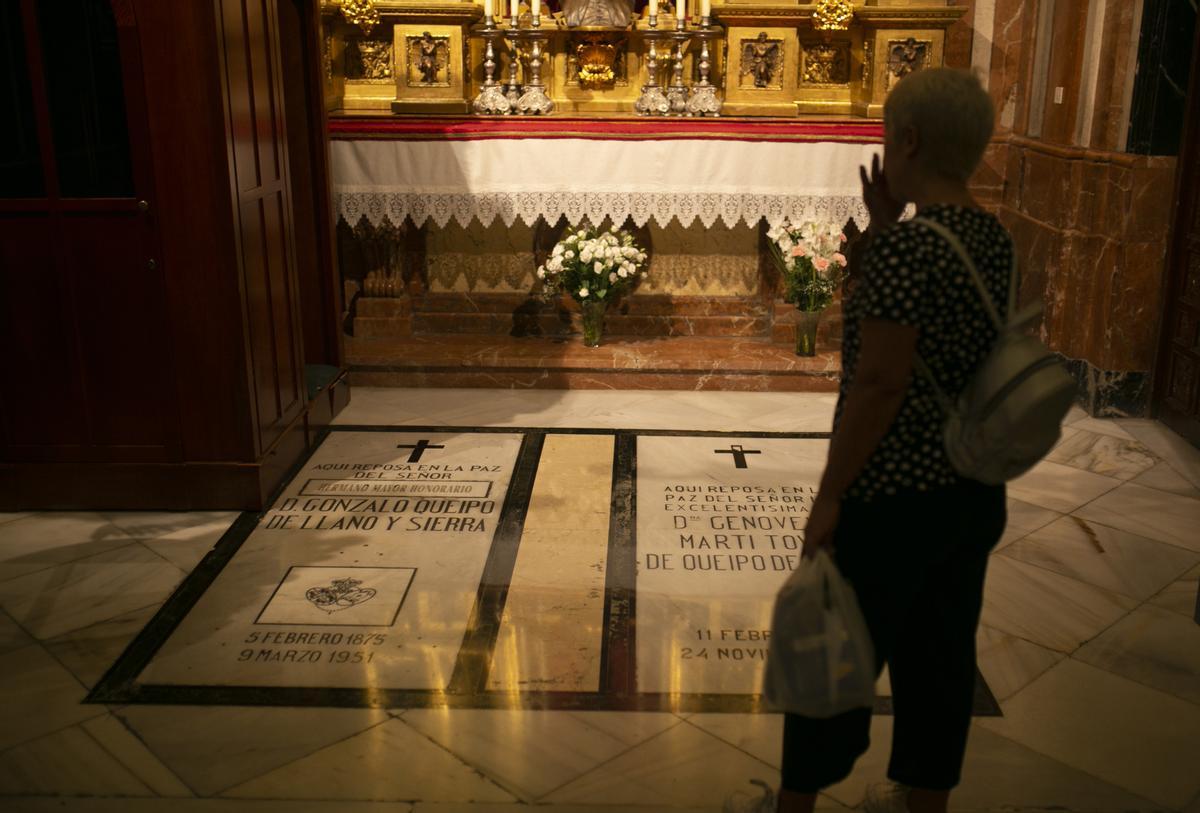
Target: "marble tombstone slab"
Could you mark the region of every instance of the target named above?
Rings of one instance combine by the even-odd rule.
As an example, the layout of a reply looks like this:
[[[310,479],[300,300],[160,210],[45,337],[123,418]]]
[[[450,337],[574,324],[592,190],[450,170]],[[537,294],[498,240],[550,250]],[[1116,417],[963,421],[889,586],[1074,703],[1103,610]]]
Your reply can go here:
[[[148,626],[90,697],[95,702],[220,702],[354,705],[748,710],[757,708],[775,593],[800,562],[803,532],[827,453],[825,436],[701,434],[571,430],[415,430],[333,429],[262,516],[245,515]]]

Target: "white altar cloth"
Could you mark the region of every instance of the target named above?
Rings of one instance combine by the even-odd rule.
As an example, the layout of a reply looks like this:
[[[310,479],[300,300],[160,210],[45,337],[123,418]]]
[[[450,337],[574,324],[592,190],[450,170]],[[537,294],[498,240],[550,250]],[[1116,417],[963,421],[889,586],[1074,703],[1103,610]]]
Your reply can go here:
[[[798,142],[724,140],[720,139],[614,140],[575,138],[487,138],[472,140],[345,139],[332,141],[332,181],[336,212],[352,225],[365,216],[375,226],[384,221],[446,224],[453,219],[465,227],[475,218],[487,226],[497,218],[509,226],[518,218],[531,226],[540,216],[552,223],[563,215],[572,225],[586,219],[596,224],[609,217],[620,223],[630,216],[639,227],[652,218],[663,227],[676,217],[685,227],[698,220],[708,228],[719,218],[727,225],[812,219],[843,223],[849,216],[866,225],[858,169],[882,150],[881,144],[838,141]]]

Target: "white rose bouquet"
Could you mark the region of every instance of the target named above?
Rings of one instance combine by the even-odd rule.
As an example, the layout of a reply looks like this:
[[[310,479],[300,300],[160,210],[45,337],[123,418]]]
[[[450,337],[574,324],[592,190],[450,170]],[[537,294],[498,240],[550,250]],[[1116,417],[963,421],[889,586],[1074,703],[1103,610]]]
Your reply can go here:
[[[569,232],[553,249],[550,258],[537,269],[537,275],[548,291],[564,291],[582,305],[607,303],[632,289],[645,270],[647,255],[635,242],[632,235],[615,227],[603,232],[589,228]]]
[[[785,300],[805,312],[818,312],[828,306],[840,284],[847,261],[842,249],[847,238],[838,226],[830,223],[807,222],[797,225],[785,220],[782,224],[771,229],[767,232],[773,255],[785,282]]]

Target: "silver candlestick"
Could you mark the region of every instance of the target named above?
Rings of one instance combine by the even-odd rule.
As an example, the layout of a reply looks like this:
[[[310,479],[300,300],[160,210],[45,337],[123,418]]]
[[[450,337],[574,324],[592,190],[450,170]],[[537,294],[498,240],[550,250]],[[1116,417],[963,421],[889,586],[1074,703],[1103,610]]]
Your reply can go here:
[[[507,113],[514,114],[518,112],[518,106],[521,94],[521,89],[518,83],[519,55],[517,40],[519,33],[517,18],[513,17],[511,27],[503,33],[509,42],[509,81],[505,90],[505,97],[509,104]]]
[[[528,39],[531,43],[531,51],[529,65],[530,77],[518,102],[518,110],[522,115],[546,115],[553,112],[554,104],[546,93],[540,76],[542,49],[542,44],[546,39],[540,32],[540,17],[533,17],[533,30],[523,34],[523,38]]]
[[[648,77],[640,96],[635,102],[635,111],[641,115],[666,115],[670,110],[670,103],[658,83],[658,61],[657,42],[660,36],[659,32],[653,30],[646,33],[645,38],[647,42],[647,69]],[[656,16],[650,16],[650,27],[655,30],[657,26]]]
[[[693,116],[719,116],[723,105],[718,93],[718,88],[709,82],[711,64],[709,41],[715,35],[706,16],[702,21],[703,31],[698,35],[701,45],[698,64],[699,82],[691,88],[691,95],[687,102],[687,114]]]
[[[690,36],[683,31],[681,21],[672,37],[675,41],[673,58],[674,62],[671,81],[666,93],[671,115],[684,115],[687,109],[688,89],[684,82],[684,59]]]
[[[489,16],[485,20],[482,35],[485,41],[484,68],[484,84],[473,102],[473,109],[477,114],[490,115],[501,115],[510,112],[512,106],[504,93],[501,85],[495,81],[494,74],[497,67],[494,44],[499,35],[494,18]]]

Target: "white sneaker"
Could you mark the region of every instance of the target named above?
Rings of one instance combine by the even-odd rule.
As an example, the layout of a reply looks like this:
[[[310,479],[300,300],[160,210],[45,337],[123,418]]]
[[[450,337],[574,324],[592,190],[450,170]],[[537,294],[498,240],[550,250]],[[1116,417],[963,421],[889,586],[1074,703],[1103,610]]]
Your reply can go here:
[[[910,789],[906,786],[889,781],[881,783],[874,783],[867,788],[866,795],[861,808],[868,813],[908,813],[907,801]]]
[[[777,803],[776,796],[772,788],[765,782],[761,780],[750,780],[751,784],[760,787],[762,792],[758,795],[745,791],[736,791],[727,796],[723,805],[723,813],[777,813]]]

